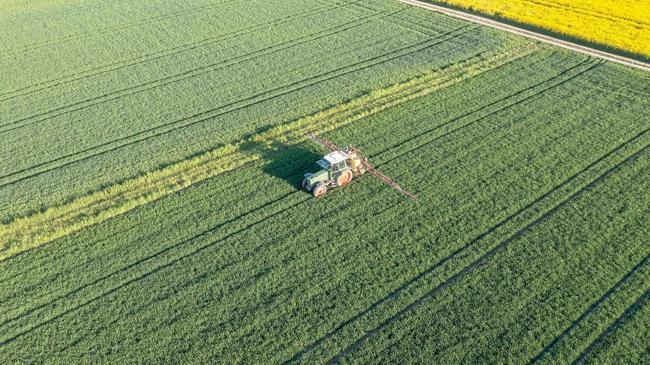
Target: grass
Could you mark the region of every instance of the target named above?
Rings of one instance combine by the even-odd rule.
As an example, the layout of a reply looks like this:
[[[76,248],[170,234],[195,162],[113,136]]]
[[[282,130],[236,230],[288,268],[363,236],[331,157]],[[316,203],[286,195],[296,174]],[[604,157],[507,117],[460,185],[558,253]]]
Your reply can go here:
[[[634,0],[617,1],[609,0],[588,1],[584,0],[547,0],[531,1],[527,0],[507,1],[472,0],[437,0],[443,3],[475,11],[524,24],[530,25],[597,44],[638,55],[646,58],[650,58],[650,31],[647,14],[647,5],[644,1]]]
[[[342,5],[339,17],[309,17],[292,33],[275,34],[274,28],[242,36],[232,54],[246,53],[283,39],[290,41],[337,23],[372,16],[366,27],[353,27],[313,47],[289,49],[275,56],[265,53],[236,67],[199,75],[189,85],[175,79],[166,93],[158,89],[121,97],[116,110],[103,103],[3,134],[5,152],[14,151],[0,184],[1,199],[3,259],[0,263],[0,298],[0,358],[1,362],[128,363],[229,362],[246,363],[348,363],[425,362],[541,363],[643,361],[647,342],[648,245],[650,134],[648,119],[650,80],[644,73],[466,24],[394,2],[351,3],[314,2],[299,10],[292,0],[278,1],[276,17]],[[4,102],[1,123],[78,102],[116,90],[147,81],[127,78],[128,73],[154,79],[180,73],[184,59],[189,70],[214,61],[207,49],[204,58],[182,51],[177,63],[139,69],[135,65],[44,89],[18,82],[27,75],[3,75],[12,89],[31,93]],[[409,200],[367,175],[319,200],[300,190],[300,179],[324,152],[303,136],[313,130],[338,144],[355,144],[381,170],[418,196],[417,203]],[[50,3],[51,22],[58,23],[70,12],[86,6],[103,15],[97,29],[121,29],[118,9],[131,8],[143,18],[158,15],[138,13],[136,1],[113,4],[60,1]],[[250,3],[209,1],[196,4],[215,7],[168,19],[200,23],[201,16],[229,21],[247,13],[251,27],[269,21],[265,12],[249,13]],[[131,20],[120,34],[152,45],[138,51],[138,42],[128,43],[124,58],[157,51],[154,33],[162,24]],[[162,48],[198,41],[209,36],[196,25],[168,35],[180,38]],[[39,44],[75,37],[91,46],[98,34],[71,31],[41,39]],[[189,12],[184,3],[160,2],[160,14]],[[24,34],[10,48],[22,49],[36,42]],[[20,134],[38,130],[29,146],[18,145]],[[65,41],[33,50],[57,49],[77,46]],[[76,59],[70,59],[58,78],[74,71]],[[176,121],[217,108],[187,120],[193,125],[181,129]],[[133,135],[174,121],[167,134],[163,128]],[[29,99],[42,100],[30,114]]]

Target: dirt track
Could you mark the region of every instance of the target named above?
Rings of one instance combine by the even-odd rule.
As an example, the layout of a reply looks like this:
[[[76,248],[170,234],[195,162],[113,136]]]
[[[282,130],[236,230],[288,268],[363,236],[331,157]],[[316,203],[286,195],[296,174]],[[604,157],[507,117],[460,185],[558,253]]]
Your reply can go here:
[[[609,61],[646,71],[650,71],[650,64],[637,60],[595,49],[552,37],[499,22],[485,17],[479,16],[417,0],[398,0],[404,3],[423,8],[457,18],[495,28],[523,36],[542,42],[569,49],[603,59]]]

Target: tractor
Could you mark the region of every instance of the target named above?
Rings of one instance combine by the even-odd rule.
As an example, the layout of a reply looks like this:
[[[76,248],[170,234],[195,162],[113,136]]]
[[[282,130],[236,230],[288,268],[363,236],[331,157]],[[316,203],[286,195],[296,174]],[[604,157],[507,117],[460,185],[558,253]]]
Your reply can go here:
[[[352,179],[365,173],[364,162],[352,148],[347,148],[344,150],[337,150],[326,155],[316,162],[322,169],[314,173],[306,173],[303,178],[302,185],[305,190],[312,193],[314,197],[321,197],[331,188],[345,186],[350,183]]]
[[[388,177],[377,170],[370,164],[366,158],[361,157],[360,151],[356,147],[349,146],[344,149],[340,148],[333,143],[313,134],[309,134],[310,138],[331,151],[317,162],[321,169],[314,173],[305,173],[302,182],[302,186],[307,192],[311,192],[314,197],[319,198],[326,194],[329,188],[346,186],[355,178],[364,174],[369,173],[409,198],[416,200],[415,196],[401,187]]]

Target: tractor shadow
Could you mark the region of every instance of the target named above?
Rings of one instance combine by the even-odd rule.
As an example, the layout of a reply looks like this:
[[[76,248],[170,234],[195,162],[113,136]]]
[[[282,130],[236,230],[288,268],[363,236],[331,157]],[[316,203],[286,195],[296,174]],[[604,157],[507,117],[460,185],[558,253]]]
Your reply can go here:
[[[266,163],[263,168],[264,172],[276,178],[282,179],[291,185],[297,188],[301,188],[302,179],[305,173],[318,171],[319,167],[315,162],[323,156],[315,151],[307,148],[301,145],[286,145],[281,143],[275,142],[270,145],[251,141],[246,143],[241,147],[243,151],[259,154]]]

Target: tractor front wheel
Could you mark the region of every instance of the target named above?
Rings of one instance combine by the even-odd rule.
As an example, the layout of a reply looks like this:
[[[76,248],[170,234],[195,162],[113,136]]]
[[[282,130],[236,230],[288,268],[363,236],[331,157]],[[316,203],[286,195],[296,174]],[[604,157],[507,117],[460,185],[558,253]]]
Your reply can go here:
[[[302,186],[305,191],[310,192],[311,192],[313,187],[312,187],[310,183],[309,184],[308,176],[304,178],[303,178],[302,182]]]
[[[324,182],[320,182],[313,188],[312,193],[314,197],[318,198],[326,194],[327,190],[328,190],[327,186]]]

